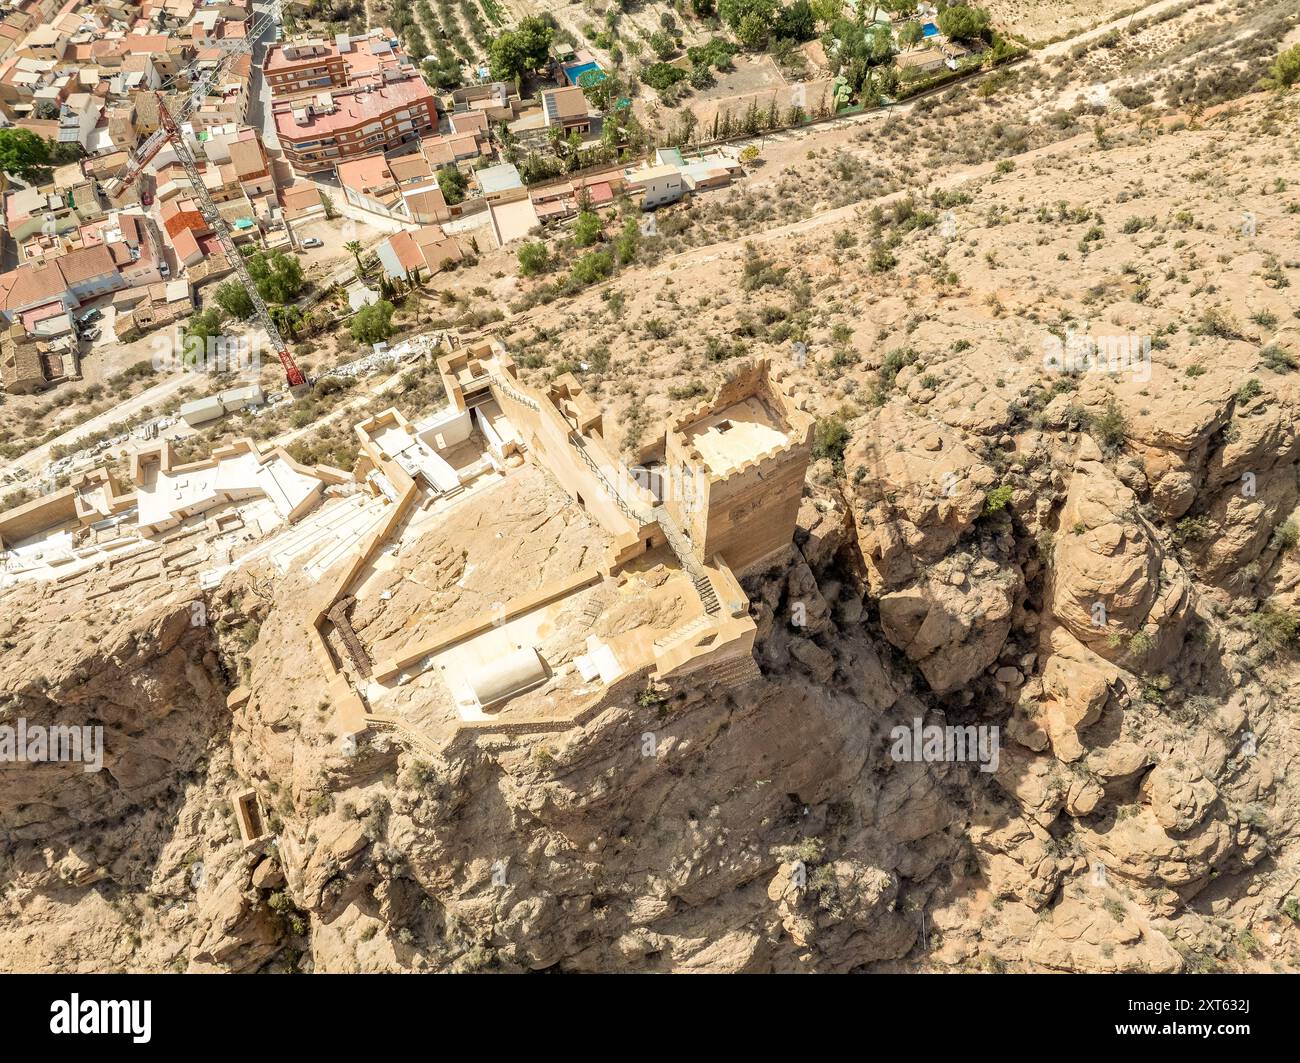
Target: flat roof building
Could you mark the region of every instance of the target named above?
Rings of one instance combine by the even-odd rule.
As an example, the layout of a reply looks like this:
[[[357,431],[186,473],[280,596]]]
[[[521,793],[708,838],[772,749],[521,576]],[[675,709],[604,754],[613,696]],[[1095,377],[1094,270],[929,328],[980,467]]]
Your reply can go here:
[[[388,151],[435,133],[438,122],[437,99],[421,76],[414,75],[398,80],[322,92],[312,97],[274,103],[277,135],[285,156],[297,172],[324,172],[345,160]]]

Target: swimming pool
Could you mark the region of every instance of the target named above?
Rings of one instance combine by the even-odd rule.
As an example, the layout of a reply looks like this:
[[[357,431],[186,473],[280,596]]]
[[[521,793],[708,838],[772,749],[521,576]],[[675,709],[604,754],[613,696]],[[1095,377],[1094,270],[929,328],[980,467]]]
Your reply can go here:
[[[928,22],[922,26],[924,38],[929,38],[938,35],[940,31],[936,24]]]
[[[597,83],[604,80],[606,75],[595,61],[563,67],[564,75],[571,85],[578,85],[580,78],[589,73],[594,74],[594,78],[588,79],[592,83]]]

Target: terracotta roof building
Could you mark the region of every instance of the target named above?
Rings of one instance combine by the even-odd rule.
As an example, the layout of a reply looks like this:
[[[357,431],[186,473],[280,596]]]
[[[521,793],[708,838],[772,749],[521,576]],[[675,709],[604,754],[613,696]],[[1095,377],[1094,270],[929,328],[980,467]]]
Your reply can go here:
[[[308,100],[278,101],[274,104],[277,135],[286,158],[298,172],[318,172],[334,167],[338,162],[392,149],[432,133],[438,125],[437,99],[421,76],[415,75],[380,85],[371,84],[324,92]]]

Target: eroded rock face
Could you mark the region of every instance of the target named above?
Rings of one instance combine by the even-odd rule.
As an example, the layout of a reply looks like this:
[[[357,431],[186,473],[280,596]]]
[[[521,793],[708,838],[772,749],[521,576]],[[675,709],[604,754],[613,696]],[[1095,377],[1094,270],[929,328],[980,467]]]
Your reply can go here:
[[[1073,868],[1073,861],[1059,855],[1051,835],[1037,823],[1020,816],[1007,817],[1005,809],[994,806],[982,808],[982,814],[970,827],[970,836],[981,871],[988,882],[988,887],[995,897],[1019,900],[1035,911],[1043,909],[1050,902],[1064,874]]]
[[[1183,960],[1169,942],[1136,907],[1128,903],[1117,892],[1100,889],[1092,896],[1079,891],[1071,892],[1038,923],[1025,950],[1024,958],[1038,969],[1067,972],[1169,974],[1182,971]]]
[[[1020,702],[1030,715],[1012,721],[1013,734],[1022,745],[1041,751],[1049,746],[1059,760],[1068,762],[1080,759],[1087,752],[1083,732],[1100,719],[1112,696],[1112,686],[1118,678],[1118,669],[1083,645],[1063,626],[1052,624],[1040,633],[1040,655],[1044,660],[1038,685]]]
[[[917,934],[917,927],[903,918],[893,905],[898,891],[898,878],[881,869],[839,859],[820,868],[810,883],[804,881],[805,870],[795,863],[783,863],[768,886],[768,899],[775,904],[783,929],[808,960],[818,957],[820,969],[844,971],[878,960],[898,958],[908,952]]]
[[[250,883],[250,874],[261,858],[255,854],[240,856],[223,878],[210,889],[201,890],[196,921],[199,929],[190,948],[188,969],[192,972],[248,972],[257,970],[281,948],[283,932],[275,913],[264,904],[264,899]]]
[[[1176,521],[1190,510],[1205,480],[1205,464],[1213,438],[1230,417],[1233,392],[1238,385],[1238,377],[1229,366],[1218,365],[1201,377],[1192,378],[1176,395],[1152,394],[1150,389],[1135,381],[1121,381],[1114,386],[1127,417],[1127,442],[1141,464],[1142,479],[1149,488],[1152,505],[1165,521]],[[1093,382],[1093,402],[1104,403],[1100,382]]]
[[[1152,807],[1140,806],[1130,814],[1118,816],[1106,828],[1078,827],[1081,842],[1094,858],[1104,864],[1111,874],[1135,881],[1149,887],[1167,886],[1188,897],[1205,886],[1212,869],[1222,864],[1238,848],[1236,824],[1226,819],[1206,819],[1176,835],[1165,828]]]
[[[879,602],[881,628],[887,638],[917,664],[932,690],[943,694],[958,689],[977,676],[998,658],[1009,632],[1015,604],[1023,586],[1018,569],[980,559],[967,572],[959,559],[949,559],[928,571],[924,577],[908,587],[882,595]]]
[[[875,592],[908,583],[951,550],[983,511],[986,493],[996,482],[994,471],[978,457],[962,433],[940,423],[922,419],[901,408],[889,406],[878,411],[855,427],[854,441],[844,459],[852,483],[857,478],[856,469],[864,470],[853,498],[858,545],[870,588]]]
[[[1107,661],[1124,662],[1138,671],[1159,670],[1177,653],[1192,615],[1190,582],[1176,561],[1165,554],[1155,533],[1139,512],[1137,497],[1106,468],[1095,445],[1087,441],[1080,451],[1060,518],[1048,591],[1051,614],[1080,642]]]
[[[21,717],[30,727],[102,728],[102,771],[85,771],[83,764],[0,763],[0,829],[12,837],[61,846],[57,839],[71,831],[124,816],[172,792],[176,774],[193,770],[203,759],[206,742],[224,711],[225,694],[213,666],[211,631],[191,624],[188,603],[137,601],[135,615],[112,620],[98,615],[51,633],[53,621],[35,595],[27,603],[9,599],[0,626],[0,635],[9,645],[0,674],[0,721],[14,726]],[[81,859],[95,863],[93,841]]]
[[[1280,401],[1238,403],[1236,412],[1206,464],[1202,500],[1194,512],[1209,525],[1189,546],[1199,575],[1213,584],[1230,582],[1268,547],[1274,528],[1295,508],[1298,498],[1296,461],[1300,455],[1295,428],[1295,408]]]

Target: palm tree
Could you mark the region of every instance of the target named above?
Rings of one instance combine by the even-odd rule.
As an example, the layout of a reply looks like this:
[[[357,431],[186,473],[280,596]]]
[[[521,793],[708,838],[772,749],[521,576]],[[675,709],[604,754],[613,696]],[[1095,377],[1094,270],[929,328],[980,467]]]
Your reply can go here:
[[[358,274],[362,273],[362,264],[360,255],[363,249],[361,242],[357,240],[352,240],[347,242],[343,245],[345,250],[353,254],[356,260]]]

